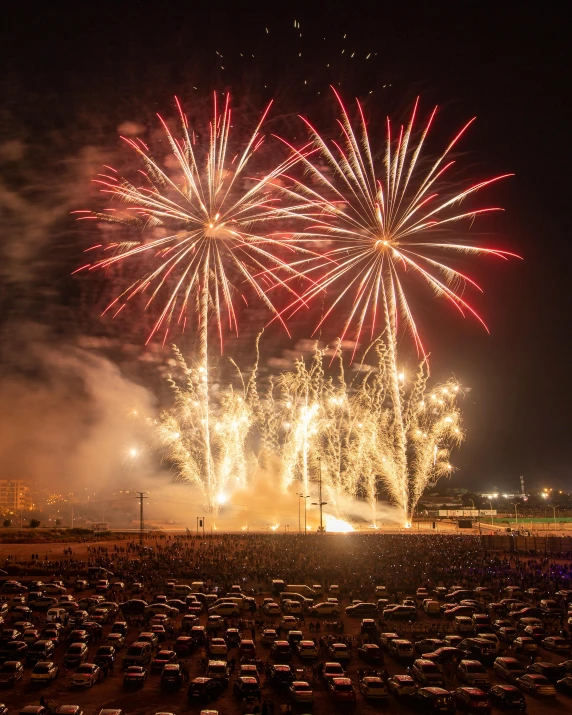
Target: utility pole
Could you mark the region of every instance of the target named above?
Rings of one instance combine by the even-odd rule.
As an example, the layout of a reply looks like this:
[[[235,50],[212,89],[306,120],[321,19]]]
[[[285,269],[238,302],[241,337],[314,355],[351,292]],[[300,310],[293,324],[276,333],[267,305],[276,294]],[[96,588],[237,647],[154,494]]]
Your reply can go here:
[[[145,494],[145,492],[137,492],[137,496],[136,498],[140,500],[140,530],[139,541],[140,545],[143,545],[144,535],[144,499],[148,498]]]
[[[320,510],[320,522],[319,533],[322,534],[324,533],[323,524],[323,506],[328,504],[322,500],[322,479],[321,464],[321,460],[319,460],[319,503],[312,503],[312,505],[318,505]]]

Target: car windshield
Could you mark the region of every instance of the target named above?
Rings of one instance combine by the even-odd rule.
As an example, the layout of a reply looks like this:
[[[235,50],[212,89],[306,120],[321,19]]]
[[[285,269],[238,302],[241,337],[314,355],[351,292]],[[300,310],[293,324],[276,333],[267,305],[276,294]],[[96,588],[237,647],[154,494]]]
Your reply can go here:
[[[18,664],[14,663],[4,663],[1,668],[2,673],[3,672],[15,672],[18,668]]]
[[[49,673],[50,669],[50,667],[45,665],[38,665],[34,668],[34,672],[38,674],[44,674]]]
[[[78,654],[82,652],[82,650],[81,646],[72,646],[68,649],[68,653],[74,655],[74,654]]]
[[[487,696],[483,693],[484,694],[478,694],[474,693],[476,694],[471,694],[471,699],[470,697],[471,704],[487,701],[488,700]]]
[[[486,671],[484,667],[479,664],[472,664],[467,666],[467,672],[474,673],[486,673]]]
[[[77,668],[76,673],[77,674],[91,674],[92,670],[91,666],[87,665],[82,665]]]
[[[437,666],[433,664],[425,664],[427,665],[423,665],[423,672],[426,673],[432,674],[433,673],[438,673],[440,672]]]
[[[340,684],[336,684],[336,689],[339,691],[348,692],[352,690],[353,690],[353,688],[351,684],[342,683]]]

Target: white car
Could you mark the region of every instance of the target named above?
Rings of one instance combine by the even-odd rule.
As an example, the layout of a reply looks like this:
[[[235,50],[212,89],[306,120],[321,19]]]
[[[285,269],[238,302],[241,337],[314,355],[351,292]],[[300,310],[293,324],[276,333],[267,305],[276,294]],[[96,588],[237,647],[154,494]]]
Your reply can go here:
[[[38,661],[34,667],[31,674],[31,682],[35,682],[39,683],[46,682],[50,683],[58,677],[59,671],[59,667],[53,661]]]
[[[327,615],[331,615],[336,616],[340,613],[339,605],[335,603],[329,602],[322,602],[313,605],[309,611],[309,615],[312,617]]]
[[[281,610],[278,604],[272,602],[264,604],[263,609],[266,615],[270,617],[277,617],[281,615]]]
[[[282,617],[280,623],[281,627],[287,630],[297,630],[299,625],[297,619],[293,616],[286,615]]]
[[[318,649],[314,641],[310,640],[302,640],[297,644],[296,648],[301,659],[314,659],[318,657]]]
[[[289,688],[289,693],[292,700],[296,703],[313,703],[314,695],[309,683],[302,681],[294,681]]]
[[[100,668],[97,665],[88,663],[84,663],[78,667],[72,676],[71,683],[74,686],[89,688],[100,680],[101,674]]]
[[[226,656],[228,652],[228,646],[223,638],[212,638],[209,644],[209,654],[214,656],[215,655],[220,656],[218,655]]]
[[[291,614],[300,614],[303,612],[302,605],[300,602],[292,600],[287,600],[287,599],[283,601],[282,605],[284,613]]]
[[[240,610],[236,603],[232,602],[225,602],[214,606],[208,609],[209,614],[213,614],[223,616],[240,616]]]

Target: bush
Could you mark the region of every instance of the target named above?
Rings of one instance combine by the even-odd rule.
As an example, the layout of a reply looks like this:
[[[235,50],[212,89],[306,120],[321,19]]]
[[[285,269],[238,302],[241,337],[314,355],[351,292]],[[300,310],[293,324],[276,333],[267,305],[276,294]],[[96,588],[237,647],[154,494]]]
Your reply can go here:
[[[40,521],[36,519],[31,519],[29,523],[29,528],[37,529],[40,525]]]
[[[12,522],[11,521],[10,519],[5,519],[3,522],[3,526],[6,528],[10,527]]]

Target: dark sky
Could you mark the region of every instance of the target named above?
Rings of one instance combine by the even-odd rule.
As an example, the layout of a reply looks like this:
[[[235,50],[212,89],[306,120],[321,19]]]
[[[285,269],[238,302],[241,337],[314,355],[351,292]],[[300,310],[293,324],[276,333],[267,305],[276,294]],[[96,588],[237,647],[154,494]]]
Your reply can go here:
[[[232,89],[245,113],[260,109],[274,96],[282,126],[294,126],[298,112],[320,119],[332,116],[328,84],[337,84],[346,97],[361,96],[371,114],[403,116],[418,94],[426,111],[436,103],[443,107],[433,135],[440,147],[468,117],[479,117],[463,146],[466,164],[478,177],[513,171],[516,175],[485,197],[507,210],[481,226],[495,244],[520,254],[524,261],[469,260],[471,271],[486,289],[476,300],[492,334],[429,297],[417,309],[431,352],[435,378],[453,373],[470,388],[464,405],[468,439],[454,461],[460,468],[453,485],[514,490],[522,473],[529,486],[569,487],[572,450],[568,418],[572,396],[569,362],[569,206],[570,62],[567,18],[537,4],[430,4],[381,7],[382,3],[307,3],[298,10],[288,3],[269,3],[254,12],[246,2],[208,11],[196,3],[101,2],[32,4],[4,12],[0,36],[2,105],[0,123],[2,157],[0,193],[2,319],[10,332],[23,319],[47,324],[55,333],[93,330],[82,322],[90,302],[68,275],[81,258],[82,236],[67,212],[90,199],[89,171],[73,171],[80,155],[91,168],[90,155],[118,157],[122,151],[115,128],[124,121],[155,122],[154,113],[172,105],[173,94],[182,97],[187,106],[215,89]],[[51,213],[52,202],[63,210]]]

